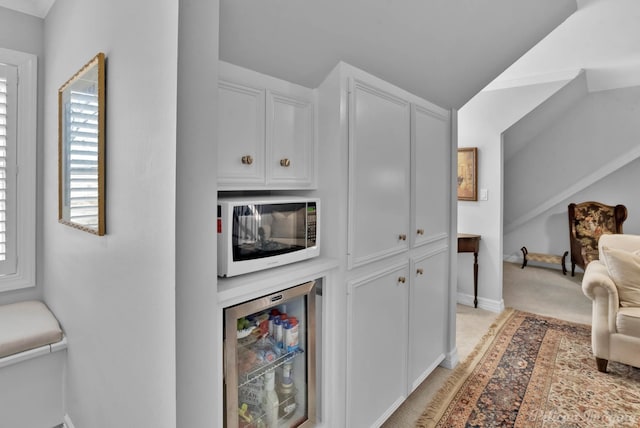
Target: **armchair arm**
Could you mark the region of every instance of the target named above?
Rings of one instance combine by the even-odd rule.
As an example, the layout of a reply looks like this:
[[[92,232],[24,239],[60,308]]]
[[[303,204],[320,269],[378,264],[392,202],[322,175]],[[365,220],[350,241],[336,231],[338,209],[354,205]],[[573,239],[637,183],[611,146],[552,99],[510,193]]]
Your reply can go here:
[[[615,326],[615,319],[619,306],[619,296],[615,284],[609,275],[606,267],[602,261],[596,260],[588,265],[582,280],[582,289],[584,294],[593,301],[602,300],[607,302],[607,309],[610,308],[607,312],[612,312],[613,325]]]
[[[592,312],[592,344],[594,355],[600,358],[609,359],[609,344],[610,334],[616,333],[616,317],[619,306],[619,298],[616,286],[608,274],[606,266],[600,261],[596,260],[588,264],[582,281],[582,289],[584,294],[593,301]]]

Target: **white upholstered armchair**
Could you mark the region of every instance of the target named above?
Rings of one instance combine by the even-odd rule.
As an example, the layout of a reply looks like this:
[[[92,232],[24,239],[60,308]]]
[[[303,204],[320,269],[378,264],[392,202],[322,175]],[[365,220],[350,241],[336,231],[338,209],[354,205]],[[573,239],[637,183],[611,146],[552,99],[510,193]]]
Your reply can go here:
[[[598,245],[599,259],[588,264],[582,281],[583,293],[593,301],[592,312],[592,347],[599,371],[605,372],[609,360],[640,367],[640,235],[611,234],[601,236]]]

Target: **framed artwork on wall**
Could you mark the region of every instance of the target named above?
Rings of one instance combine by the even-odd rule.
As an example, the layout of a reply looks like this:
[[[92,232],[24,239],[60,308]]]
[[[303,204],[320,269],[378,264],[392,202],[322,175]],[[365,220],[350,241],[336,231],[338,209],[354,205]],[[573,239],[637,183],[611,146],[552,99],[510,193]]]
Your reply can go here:
[[[477,201],[477,147],[472,147],[470,148],[459,148],[458,151],[457,174],[457,192],[458,200]]]

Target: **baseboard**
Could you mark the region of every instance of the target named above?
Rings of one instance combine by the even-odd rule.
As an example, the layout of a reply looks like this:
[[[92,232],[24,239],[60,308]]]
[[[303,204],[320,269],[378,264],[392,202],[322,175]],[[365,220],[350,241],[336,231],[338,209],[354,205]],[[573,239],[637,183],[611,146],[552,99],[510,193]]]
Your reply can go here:
[[[497,313],[501,313],[504,309],[504,300],[497,301],[495,300],[478,297],[478,308],[486,310]],[[474,305],[474,296],[468,294],[457,292],[457,303],[473,307]]]
[[[452,369],[456,367],[459,362],[459,359],[457,351],[457,347],[454,347],[453,350],[447,353],[444,359],[440,364],[440,366],[448,369]]]
[[[514,254],[510,254],[508,255],[503,255],[503,261],[512,263],[521,264],[522,264],[522,256],[519,256]]]

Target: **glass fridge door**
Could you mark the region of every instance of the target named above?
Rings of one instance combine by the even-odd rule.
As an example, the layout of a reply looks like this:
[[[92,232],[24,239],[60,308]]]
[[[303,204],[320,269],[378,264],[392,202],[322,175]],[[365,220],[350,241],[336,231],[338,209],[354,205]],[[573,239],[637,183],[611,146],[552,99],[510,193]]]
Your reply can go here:
[[[225,309],[225,373],[226,427],[231,428],[273,428],[310,427],[315,424],[315,282],[309,282],[260,298]]]

